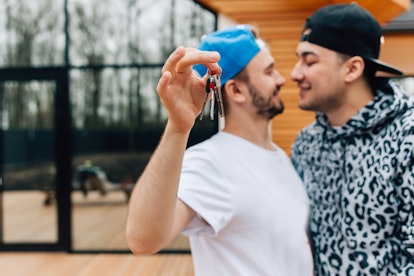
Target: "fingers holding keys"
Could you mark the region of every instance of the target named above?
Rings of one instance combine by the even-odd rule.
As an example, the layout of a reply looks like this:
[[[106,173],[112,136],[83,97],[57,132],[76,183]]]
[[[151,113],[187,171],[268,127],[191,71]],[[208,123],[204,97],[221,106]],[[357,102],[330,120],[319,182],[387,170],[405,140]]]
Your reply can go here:
[[[165,63],[161,73],[168,71],[172,74],[176,74],[180,75],[183,74],[193,67],[193,65],[198,64],[203,64],[208,68],[211,73],[216,74],[221,74],[221,69],[218,63],[220,56],[218,52],[201,51],[197,49],[193,48],[185,48],[182,46],[180,46],[171,54]]]
[[[203,51],[193,48],[186,48],[186,52],[185,55],[176,66],[176,73],[179,74],[186,72],[186,70],[196,64],[202,64],[206,66],[209,70],[215,74],[221,74],[221,69],[218,64],[220,57],[218,52]]]
[[[162,69],[162,75],[157,86],[157,90],[162,102],[166,109],[168,114],[170,124],[172,124],[181,131],[188,131],[194,124],[195,119],[200,112],[205,94],[205,86],[207,75],[201,78],[193,71],[192,66],[196,64],[204,64],[209,70],[209,72],[217,72],[221,73],[221,69],[217,63],[220,57],[217,52],[207,52],[192,48],[185,48],[181,46],[176,49],[169,57],[166,61]]]

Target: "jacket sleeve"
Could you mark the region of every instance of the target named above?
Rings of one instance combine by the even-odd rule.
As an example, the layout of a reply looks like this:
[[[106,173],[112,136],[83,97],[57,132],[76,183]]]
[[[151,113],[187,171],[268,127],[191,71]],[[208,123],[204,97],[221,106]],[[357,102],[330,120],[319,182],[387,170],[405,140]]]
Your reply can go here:
[[[400,148],[402,149],[402,162],[400,162],[399,171],[399,175],[397,175],[395,184],[399,192],[401,205],[400,211],[401,231],[402,254],[407,261],[401,264],[401,269],[398,275],[414,275],[414,135],[406,136],[405,142],[401,144]]]

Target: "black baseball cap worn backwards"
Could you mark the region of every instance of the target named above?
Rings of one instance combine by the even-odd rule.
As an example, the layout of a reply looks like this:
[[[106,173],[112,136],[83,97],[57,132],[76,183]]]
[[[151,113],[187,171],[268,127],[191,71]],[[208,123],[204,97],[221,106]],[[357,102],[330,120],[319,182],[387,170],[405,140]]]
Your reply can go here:
[[[387,72],[393,74],[400,75],[404,74],[400,70],[379,60],[380,47],[382,38],[382,28],[374,17],[368,12],[357,4],[353,3],[351,4],[335,4],[323,7],[318,10],[306,20],[303,32],[302,31],[301,41],[307,41],[340,53],[352,56],[360,56],[367,62],[371,63],[377,71]]]

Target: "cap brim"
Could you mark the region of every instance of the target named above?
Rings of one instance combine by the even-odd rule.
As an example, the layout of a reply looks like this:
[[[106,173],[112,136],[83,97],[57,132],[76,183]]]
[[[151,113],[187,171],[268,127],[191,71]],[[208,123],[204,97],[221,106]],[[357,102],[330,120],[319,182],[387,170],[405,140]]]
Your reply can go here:
[[[365,59],[373,64],[374,64],[377,70],[378,71],[390,73],[396,75],[403,75],[403,72],[400,70],[394,67],[379,60],[375,59],[367,59],[367,58]]]

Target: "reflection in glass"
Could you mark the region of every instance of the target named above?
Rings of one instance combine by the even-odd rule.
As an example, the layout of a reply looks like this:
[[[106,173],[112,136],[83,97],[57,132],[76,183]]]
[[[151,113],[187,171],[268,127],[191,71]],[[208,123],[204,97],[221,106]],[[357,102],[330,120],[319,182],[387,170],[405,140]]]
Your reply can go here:
[[[77,186],[72,194],[74,247],[75,250],[96,250],[100,249],[115,250],[129,250],[125,238],[125,229],[129,195],[133,187],[135,180],[143,169],[148,161],[151,152],[128,153],[116,152],[101,152],[94,154],[78,155],[74,160],[74,167],[76,168]],[[167,247],[168,250],[189,250],[189,245],[187,238],[180,236]],[[81,181],[84,181],[85,190],[81,188]]]
[[[213,31],[215,26],[215,15],[191,0],[168,0],[146,1],[112,0],[69,0],[68,5],[71,21],[70,27],[71,41],[70,58],[71,64],[77,66],[107,64],[144,64],[163,63],[170,53],[179,45],[196,47],[203,34]]]
[[[129,195],[137,179],[147,163],[152,152],[159,140],[166,120],[166,115],[157,95],[155,87],[160,73],[160,68],[124,68],[120,69],[106,68],[108,69],[71,70],[71,94],[73,118],[74,157],[72,167],[74,176],[72,198],[74,250],[129,250],[125,238],[125,229]],[[181,236],[166,249],[175,250],[189,250],[188,239]],[[205,125],[214,123],[206,120]],[[94,96],[98,87],[99,95]]]
[[[55,192],[55,173],[53,147],[53,140],[54,97],[55,86],[54,82],[39,81],[23,82],[10,82],[0,82],[1,106],[2,152],[3,164],[1,194],[3,204],[2,223],[3,221],[2,243],[57,242],[57,216],[56,205],[51,205],[47,199]]]
[[[64,27],[64,0],[22,0],[18,1],[0,1],[0,67],[17,66],[42,66],[63,65],[64,61],[65,38]]]

